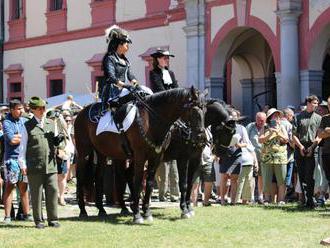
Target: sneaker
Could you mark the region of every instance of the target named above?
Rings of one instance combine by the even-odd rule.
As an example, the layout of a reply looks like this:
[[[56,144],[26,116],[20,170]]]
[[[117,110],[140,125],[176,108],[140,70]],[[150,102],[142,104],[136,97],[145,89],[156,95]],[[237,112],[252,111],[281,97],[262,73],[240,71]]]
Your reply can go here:
[[[31,214],[25,214],[27,215],[23,215],[23,220],[26,221],[33,221],[33,218]]]
[[[17,213],[16,218],[16,220],[20,221],[24,221],[24,217],[23,213]]]
[[[162,202],[166,202],[168,200],[164,197],[159,197],[159,201]]]
[[[179,198],[178,200],[178,197],[174,197],[173,195],[170,199],[171,202],[178,202]]]
[[[330,245],[330,238],[326,238],[320,241],[320,243],[321,245],[328,246]]]
[[[11,222],[11,217],[5,217],[3,221],[4,224],[6,225],[10,225],[12,221]]]
[[[282,206],[286,204],[284,201],[280,201],[279,203],[278,201],[278,205]]]
[[[318,200],[317,198],[317,203],[316,203],[318,207],[325,207],[325,200],[323,198],[319,198]]]
[[[48,226],[50,227],[59,228],[60,226],[60,224],[56,221],[50,221],[52,222],[48,222]]]
[[[38,229],[44,229],[45,227],[46,226],[42,223],[37,223],[35,227]]]

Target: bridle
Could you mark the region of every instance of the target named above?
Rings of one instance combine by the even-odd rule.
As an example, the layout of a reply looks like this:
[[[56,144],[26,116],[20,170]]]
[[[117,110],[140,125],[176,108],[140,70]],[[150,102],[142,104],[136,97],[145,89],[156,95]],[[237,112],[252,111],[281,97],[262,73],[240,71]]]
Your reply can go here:
[[[172,135],[175,129],[179,130],[185,143],[189,143],[193,146],[198,146],[203,142],[199,141],[200,132],[197,132],[196,139],[195,138],[194,132],[197,128],[192,125],[192,121],[185,121],[181,118],[177,120],[172,124],[170,126],[161,144],[159,145],[155,144],[148,136],[144,130],[143,126],[143,122],[141,117],[139,111],[137,111],[136,121],[141,135],[144,139],[147,144],[158,154],[165,151],[170,143]],[[165,124],[169,125],[169,122],[152,109],[145,101],[145,95],[138,92],[140,91],[131,91],[131,93],[135,98],[135,103],[140,106],[147,110],[148,113],[161,125]],[[193,112],[197,109],[202,109],[200,110],[205,111],[205,104],[199,99],[194,99],[191,97],[189,97],[188,102],[183,105],[183,108],[186,112],[188,109],[188,116],[192,116]],[[203,130],[204,133],[204,127]]]
[[[217,125],[212,125],[211,130],[212,135],[213,137],[213,141],[216,146],[221,146],[219,147],[225,148],[229,147],[229,144],[224,144],[220,142],[220,134],[227,133],[233,135],[235,132],[235,122],[230,120],[231,121],[225,121],[221,122]]]

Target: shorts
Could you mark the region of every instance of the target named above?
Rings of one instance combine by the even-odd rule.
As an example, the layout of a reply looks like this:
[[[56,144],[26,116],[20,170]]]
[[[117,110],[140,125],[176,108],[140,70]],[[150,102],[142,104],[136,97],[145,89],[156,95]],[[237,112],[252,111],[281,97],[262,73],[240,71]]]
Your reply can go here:
[[[199,183],[200,181],[207,182],[214,182],[215,180],[215,172],[214,168],[213,163],[209,162],[210,163],[206,163],[199,167],[195,172],[193,178],[193,183]]]
[[[225,174],[229,174],[238,175],[240,174],[240,170],[241,168],[240,164],[231,164],[233,165],[227,164],[220,164],[220,173]]]
[[[68,172],[67,161],[68,160],[64,160],[57,158],[57,166],[58,174],[66,174]]]
[[[5,181],[11,184],[15,184],[21,182],[28,183],[28,181],[27,176],[22,174],[21,171],[18,161],[19,160],[12,159],[8,159],[10,160],[6,160],[4,164],[4,177]]]

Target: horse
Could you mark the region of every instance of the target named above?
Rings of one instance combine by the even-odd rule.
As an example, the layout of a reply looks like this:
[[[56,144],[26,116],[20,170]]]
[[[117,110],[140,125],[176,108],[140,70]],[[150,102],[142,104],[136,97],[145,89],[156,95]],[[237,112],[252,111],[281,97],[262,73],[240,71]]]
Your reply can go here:
[[[196,137],[186,137],[183,128],[176,128],[172,136],[171,142],[167,150],[165,151],[163,161],[167,161],[176,160],[178,168],[180,197],[181,218],[188,218],[194,215],[191,205],[190,198],[193,182],[193,175],[201,164],[201,158],[203,150],[206,144],[206,140],[196,139]],[[222,148],[228,147],[232,137],[235,132],[235,123],[229,120],[229,115],[223,104],[215,100],[209,100],[206,106],[205,121],[204,126],[206,127],[211,126],[211,131],[214,143],[214,152],[220,157]],[[152,190],[153,182],[151,181],[153,177],[147,177],[146,192],[142,207],[145,216],[150,216],[150,211],[149,207],[151,194]]]
[[[145,163],[148,161],[148,168],[155,168],[159,163],[165,150],[169,143],[173,125],[178,118],[186,119],[188,118],[195,119],[195,115],[192,115],[195,111],[203,108],[204,98],[193,86],[189,90],[185,89],[174,89],[167,91],[158,93],[145,97],[144,101],[137,101],[137,108],[138,110],[134,121],[130,128],[125,132],[128,143],[132,152],[132,159],[134,162],[134,189],[132,193],[133,202],[131,206],[133,213],[133,222],[138,224],[143,223],[143,218],[140,213],[139,204],[141,188]],[[97,124],[90,121],[88,113],[92,105],[89,105],[80,112],[75,121],[75,136],[77,155],[77,195],[79,208],[81,217],[87,216],[84,200],[84,181],[89,175],[85,171],[91,151],[95,150],[98,157],[98,164],[96,170],[96,179],[95,183],[96,193],[96,205],[99,210],[99,215],[106,214],[102,202],[103,193],[102,178],[102,167],[105,163],[106,157],[123,161],[127,159],[127,155],[120,145],[122,141],[120,134],[106,132],[96,135]],[[204,134],[204,127],[202,122],[197,124],[201,126],[193,126],[199,136]],[[150,175],[154,176],[155,172],[153,169],[149,169]],[[138,94],[135,98],[139,99]]]

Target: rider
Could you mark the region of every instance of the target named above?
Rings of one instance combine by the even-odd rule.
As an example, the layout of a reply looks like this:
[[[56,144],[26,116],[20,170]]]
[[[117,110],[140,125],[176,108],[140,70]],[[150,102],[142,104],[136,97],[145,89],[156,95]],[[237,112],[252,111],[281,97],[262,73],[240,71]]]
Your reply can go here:
[[[169,57],[175,57],[167,50],[165,50],[158,48],[155,52],[151,54],[151,57],[153,57],[153,69],[150,73],[149,78],[150,78],[151,86],[153,92],[158,92],[168,90],[174,88],[178,88],[178,84],[176,79],[174,73],[168,69],[169,63]]]
[[[153,59],[153,69],[149,75],[152,90],[156,93],[157,92],[169,90],[175,88],[179,88],[173,72],[168,70],[169,62],[169,57],[175,57],[169,51],[158,48],[151,56]],[[157,182],[159,189],[159,201],[165,201],[167,200],[166,196],[168,188],[168,181],[170,181],[170,200],[173,202],[177,202],[179,195],[179,189],[178,180],[179,182],[178,170],[176,160],[172,160],[167,162],[162,162],[159,166],[157,172]]]
[[[103,58],[102,65],[105,77],[105,85],[103,86],[101,98],[103,103],[107,103],[109,99],[117,98],[123,87],[129,88],[130,86],[134,86],[138,83],[135,77],[132,73],[130,67],[131,65],[129,61],[125,56],[129,48],[129,46],[132,42],[126,30],[122,29],[115,25],[113,25],[105,31],[106,33],[106,39],[108,46],[107,52]]]

